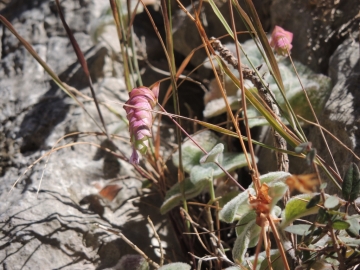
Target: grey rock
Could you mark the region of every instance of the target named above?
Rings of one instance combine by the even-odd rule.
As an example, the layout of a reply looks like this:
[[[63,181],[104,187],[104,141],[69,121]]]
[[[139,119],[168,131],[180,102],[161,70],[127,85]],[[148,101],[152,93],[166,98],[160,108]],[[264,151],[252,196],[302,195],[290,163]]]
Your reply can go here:
[[[329,73],[335,85],[326,107],[329,112],[329,120],[342,122],[343,124],[350,125],[354,125],[355,118],[359,115],[353,110],[359,107],[358,106],[356,98],[360,81],[359,80],[360,73],[359,50],[359,43],[354,41],[353,39],[348,39],[340,45],[330,59],[329,69]]]
[[[300,0],[291,1],[281,0],[273,0],[271,4],[271,22],[272,28],[276,25],[280,26],[294,34],[292,56],[297,60],[308,66],[314,71],[318,73],[320,72],[326,74],[331,56],[337,48],[349,34],[357,30],[359,18],[355,19],[360,7],[360,2],[356,0],[340,1],[329,2],[314,1],[310,3]]]
[[[102,110],[108,131],[121,137],[110,144],[104,136],[87,134],[86,132],[100,132],[99,128],[81,108],[52,82],[42,68],[7,29],[2,28],[2,52],[0,75],[0,182],[0,264],[7,269],[99,269],[115,266],[122,256],[135,253],[131,248],[116,236],[97,227],[96,223],[118,229],[154,260],[158,260],[158,255],[153,247],[157,245],[153,232],[148,228],[146,217],[151,217],[162,240],[170,243],[171,230],[165,217],[161,216],[158,210],[161,203],[159,196],[140,196],[151,191],[141,189],[142,183],[133,167],[126,162],[131,152],[126,124],[102,105]],[[15,27],[32,45],[39,54],[67,84],[78,89],[80,94],[91,96],[86,79],[67,38],[51,1],[18,1],[11,6],[14,12],[6,14]],[[121,116],[126,117],[121,104],[128,98],[119,63],[114,63],[113,53],[102,43],[92,46],[88,32],[88,23],[95,16],[92,8],[102,6],[105,1],[95,0],[77,1],[67,0],[61,2],[65,15],[86,58],[99,100],[106,102]],[[99,191],[108,184],[117,185],[120,189],[112,201],[101,195]],[[98,123],[100,122],[93,102],[82,99],[85,107]],[[95,146],[100,145],[118,153],[123,159],[116,158]],[[84,132],[58,141],[65,133]],[[63,148],[49,154],[52,148],[58,146]],[[22,175],[31,164],[35,164],[23,177]],[[17,186],[10,189],[18,178]]]

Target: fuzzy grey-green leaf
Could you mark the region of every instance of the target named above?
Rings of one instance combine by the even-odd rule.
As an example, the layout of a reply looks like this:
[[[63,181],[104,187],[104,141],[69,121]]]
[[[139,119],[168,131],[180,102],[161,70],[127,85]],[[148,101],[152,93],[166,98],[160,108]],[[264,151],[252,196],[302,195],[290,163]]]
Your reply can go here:
[[[204,177],[203,181],[193,182],[190,178],[186,178],[182,183],[177,183],[168,190],[164,199],[164,201],[160,209],[161,214],[165,214],[166,213],[175,207],[184,199],[184,195],[185,195],[185,199],[189,199],[194,197],[200,194],[205,188],[207,184],[207,179],[205,178]],[[183,187],[180,186],[183,185]],[[183,190],[184,192],[181,191]]]
[[[220,143],[216,145],[215,145],[213,149],[206,155],[205,155],[200,159],[200,163],[202,164],[212,162],[222,162],[222,156],[224,149],[224,144]]]
[[[236,239],[234,245],[232,252],[233,258],[235,262],[239,264],[240,263],[244,261],[245,255],[250,243],[251,232],[252,231],[248,230],[247,231]]]
[[[360,225],[359,223],[360,219],[360,215],[352,215],[347,218],[347,222],[351,225],[350,226],[347,230],[347,231],[351,236],[358,237],[360,233]]]
[[[222,221],[229,223],[233,222],[236,219],[238,219],[247,213],[251,210],[250,206],[248,202],[249,194],[254,195],[255,195],[255,190],[251,188],[249,188],[249,189],[241,193],[227,203],[225,205],[221,210],[219,213],[219,216]]]
[[[210,177],[211,170],[214,170],[212,174],[213,178],[218,178],[226,175],[225,174],[224,171],[218,167],[215,163],[206,163],[205,164],[197,165],[193,166],[190,172],[190,177],[193,182],[197,182]],[[242,167],[247,166],[247,162],[246,159],[245,154],[241,153],[224,153],[223,155],[222,166],[227,172],[231,172]]]
[[[243,238],[249,230],[250,235],[249,236],[249,242],[248,247],[250,248],[256,246],[258,242],[260,233],[261,231],[261,227],[256,224],[256,212],[253,210],[241,217],[239,220],[236,227],[236,233],[237,237]]]
[[[200,148],[196,145],[195,145],[193,141],[188,139],[181,145],[182,151],[182,160],[184,171],[189,173],[193,166],[199,165],[200,158],[204,155]],[[206,130],[193,135],[191,135],[192,139],[200,145],[207,152],[212,150],[216,144],[220,143],[220,139],[211,131]],[[179,164],[179,154],[177,150],[172,157],[173,162],[178,168]]]

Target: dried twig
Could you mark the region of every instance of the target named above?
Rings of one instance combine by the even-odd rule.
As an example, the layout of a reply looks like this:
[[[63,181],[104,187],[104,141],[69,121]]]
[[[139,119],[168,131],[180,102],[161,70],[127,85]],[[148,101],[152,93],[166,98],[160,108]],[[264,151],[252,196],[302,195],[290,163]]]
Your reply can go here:
[[[119,236],[124,241],[144,258],[147,262],[157,269],[161,267],[157,264],[157,263],[153,261],[140,249],[128,239],[121,233],[118,230],[111,228],[105,226],[100,224],[96,224],[96,226],[102,229],[112,233]]]
[[[153,223],[149,216],[148,215],[147,219],[149,223],[153,230],[155,238],[156,238],[159,243],[160,255],[160,266],[162,266],[164,262],[164,252],[163,250],[161,241],[159,235],[157,233]]]

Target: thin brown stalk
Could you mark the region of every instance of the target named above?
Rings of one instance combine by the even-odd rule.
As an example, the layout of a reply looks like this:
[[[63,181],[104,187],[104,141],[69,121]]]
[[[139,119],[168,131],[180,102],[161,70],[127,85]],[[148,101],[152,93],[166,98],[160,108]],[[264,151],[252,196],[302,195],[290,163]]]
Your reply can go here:
[[[202,240],[197,230],[197,228],[202,228],[200,229],[204,230],[209,233],[206,229],[202,227],[198,224],[192,220],[192,219],[188,213],[188,211],[183,208],[180,209],[185,216],[185,219],[192,225],[196,235],[200,243],[205,250],[210,254],[212,254],[212,253],[207,247]]]
[[[228,63],[238,70],[241,77],[240,83],[242,84],[242,78],[250,80],[255,86],[258,90],[260,96],[267,106],[265,107],[276,115],[276,121],[281,125],[280,115],[280,111],[274,99],[274,96],[268,88],[264,86],[261,80],[257,76],[255,72],[249,68],[241,64],[241,60],[239,56],[236,59],[228,49],[224,47],[218,39],[213,39],[212,45],[215,50],[219,52],[220,56],[224,58]],[[278,170],[285,171],[287,172],[289,169],[289,160],[287,154],[278,151],[276,156],[278,161]],[[273,129],[274,142],[276,147],[287,151],[287,143],[285,139],[274,129]],[[242,87],[242,101],[246,100],[245,96],[245,92]],[[246,107],[244,107],[244,117],[246,114]],[[237,54],[239,54],[239,49],[236,45]],[[234,37],[237,43],[236,34]],[[247,116],[244,118],[247,119]]]
[[[268,262],[268,268],[271,270],[273,269],[272,266],[270,251],[270,240],[268,234],[268,233],[265,228],[268,226],[264,226],[262,230],[262,232],[264,235],[264,246],[266,253],[266,258]],[[253,269],[255,270],[255,268]]]
[[[94,101],[100,120],[103,126],[105,133],[110,141],[110,137],[108,132],[106,126],[105,122],[103,118],[95,92],[90,74],[87,63],[83,54],[79,46],[68,25],[65,20],[64,15],[60,6],[60,4],[59,0],[56,0],[56,4],[63,26],[65,29],[70,40],[79,62],[87,78],[88,82]]]
[[[258,256],[260,252],[264,238],[264,234],[263,231],[265,231],[265,226],[262,226],[261,228],[261,232],[259,236],[259,240],[256,248],[255,254],[254,261],[252,269],[256,269],[257,266]]]
[[[240,77],[240,81],[242,101],[242,105],[244,116],[246,132],[246,134],[249,140],[248,143],[250,153],[252,160],[252,166],[254,171],[252,175],[253,180],[256,192],[260,191],[260,186],[259,173],[257,167],[253,146],[251,142],[251,134],[250,129],[248,123],[247,106],[245,94],[244,82],[244,78],[243,74],[239,48],[238,46],[234,46],[236,47],[236,51],[238,62],[236,68],[238,70]],[[232,5],[231,1],[228,1],[229,5],[230,15],[233,33],[237,33],[233,14]],[[239,138],[240,140],[244,151],[246,154],[246,148],[244,147],[244,143],[240,136]],[[237,34],[234,34],[234,38],[235,44],[238,44]],[[236,124],[238,124],[238,121],[236,121]]]
[[[298,117],[305,122],[313,125],[318,127],[320,129],[324,131],[329,135],[337,142],[352,154],[356,159],[360,160],[360,157],[356,155],[354,151],[350,148],[348,147],[342,142],[334,135],[328,130],[319,124],[315,123],[304,118],[299,115],[296,116]]]
[[[133,243],[127,238],[126,238],[124,234],[123,234],[119,231],[112,228],[107,227],[100,224],[96,224],[98,227],[104,230],[112,233],[119,236],[121,239],[125,241],[125,243],[126,243],[138,253],[150,264],[157,269],[160,268],[160,265],[153,261],[140,249]]]
[[[159,244],[160,254],[160,268],[163,265],[164,261],[164,251],[163,249],[161,240],[156,230],[152,221],[148,215],[147,219],[154,233],[154,235],[157,240]]]
[[[275,240],[284,264],[284,268],[287,270],[290,270],[287,260],[286,256],[285,251],[281,242],[280,239],[277,229],[273,220],[271,216],[268,216],[267,220],[269,221],[269,224],[271,228],[274,235]]]
[[[302,89],[305,96],[308,104],[315,120],[318,126],[320,127],[321,126],[318,119],[310,100],[306,91],[302,83],[299,75],[296,69],[292,59],[290,55],[290,53],[288,50],[288,55],[293,67],[297,77]],[[337,173],[337,174],[341,175],[340,174],[333,156],[330,149],[327,141],[324,134],[323,130],[320,128],[319,128],[320,132],[325,144],[331,159],[333,163],[333,165]]]

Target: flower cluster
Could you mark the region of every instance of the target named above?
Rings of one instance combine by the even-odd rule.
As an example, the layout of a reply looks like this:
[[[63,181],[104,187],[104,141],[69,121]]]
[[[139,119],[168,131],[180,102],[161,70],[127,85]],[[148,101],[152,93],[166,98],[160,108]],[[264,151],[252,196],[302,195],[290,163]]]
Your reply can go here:
[[[276,52],[277,53],[281,55],[287,55],[289,50],[291,50],[292,46],[291,41],[292,43],[293,37],[293,33],[289,32],[278,26],[275,26],[271,36],[270,46],[274,47],[274,48]]]
[[[139,162],[139,156],[137,150],[142,154],[146,154],[149,144],[148,140],[151,136],[152,138],[151,129],[153,119],[152,112],[151,112],[156,105],[159,91],[159,82],[151,90],[148,88],[143,86],[133,89],[129,94],[129,100],[125,103],[124,108],[127,114],[127,118],[129,121],[129,130],[132,144],[133,148],[133,152],[130,159],[130,163],[137,165]]]

